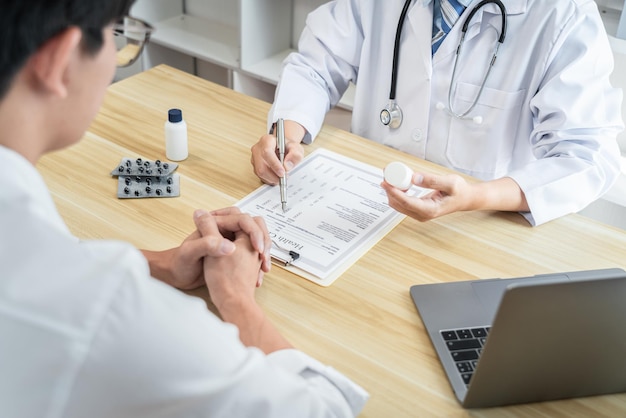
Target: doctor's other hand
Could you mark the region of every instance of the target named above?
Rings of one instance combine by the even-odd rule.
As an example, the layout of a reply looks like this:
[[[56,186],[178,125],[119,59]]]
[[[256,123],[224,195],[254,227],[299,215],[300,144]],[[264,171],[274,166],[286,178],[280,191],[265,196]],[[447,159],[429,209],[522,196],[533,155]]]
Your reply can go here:
[[[278,184],[280,176],[282,177],[302,160],[304,156],[304,150],[301,143],[306,131],[301,125],[293,121],[285,120],[284,124],[285,134],[285,148],[284,165],[281,165],[278,155],[276,133],[263,135],[260,139],[251,149],[251,161],[255,174],[265,183],[272,185]]]
[[[438,175],[419,173],[413,173],[412,184],[431,190],[427,195],[420,197],[413,197],[383,181],[381,185],[387,194],[390,207],[404,214],[420,221],[426,221],[459,211],[486,210],[529,212],[529,207],[525,195],[519,186],[512,178],[508,177],[487,181],[473,183],[456,174]]]
[[[413,173],[412,184],[432,190],[433,191],[422,197],[409,196],[403,191],[384,181],[381,185],[386,192],[388,197],[389,206],[397,211],[422,222],[437,218],[450,213],[461,211],[472,210],[475,197],[474,185],[468,182],[459,175],[453,174],[443,176],[426,174]]]

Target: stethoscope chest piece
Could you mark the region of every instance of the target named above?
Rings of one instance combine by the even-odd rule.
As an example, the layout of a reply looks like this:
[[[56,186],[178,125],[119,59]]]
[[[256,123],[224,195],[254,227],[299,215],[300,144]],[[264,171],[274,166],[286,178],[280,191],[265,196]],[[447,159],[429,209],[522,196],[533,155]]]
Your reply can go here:
[[[380,119],[383,125],[388,126],[394,129],[398,128],[401,124],[403,115],[401,109],[395,100],[390,100],[386,107],[380,112]]]
[[[474,8],[470,10],[461,30],[462,34],[456,51],[450,84],[448,91],[448,108],[442,103],[437,103],[436,109],[441,110],[445,110],[452,116],[458,119],[470,120],[479,125],[483,123],[483,116],[477,116],[469,117],[470,112],[474,109],[482,93],[489,75],[494,64],[498,53],[499,47],[504,41],[506,35],[507,25],[507,14],[505,6],[501,0],[481,0]],[[471,104],[465,111],[461,112],[454,111],[452,105],[452,94],[453,86],[456,82],[457,66],[468,26],[474,15],[483,7],[491,3],[495,4],[500,10],[502,20],[500,33],[496,44],[495,45],[492,58],[489,63],[478,92]],[[402,122],[402,111],[400,107],[396,102],[396,90],[400,40],[404,21],[410,4],[412,0],[406,0],[400,16],[396,32],[393,55],[392,74],[389,101],[385,108],[380,113],[380,119],[383,125],[388,126],[394,129],[399,127]]]

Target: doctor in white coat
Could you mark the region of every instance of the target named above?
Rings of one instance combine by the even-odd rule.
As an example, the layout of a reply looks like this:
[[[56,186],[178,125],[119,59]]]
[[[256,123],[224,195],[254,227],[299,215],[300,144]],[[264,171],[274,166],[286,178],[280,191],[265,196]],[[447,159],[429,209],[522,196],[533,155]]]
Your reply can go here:
[[[357,85],[351,126],[354,133],[477,178],[478,182],[469,182],[457,175],[441,176],[415,172],[412,183],[436,190],[425,198],[413,198],[383,181],[392,208],[423,221],[461,210],[490,210],[519,211],[534,226],[580,210],[605,193],[618,177],[621,157],[615,137],[623,128],[620,112],[622,93],[610,85],[609,76],[613,68],[612,51],[594,0],[505,0],[507,29],[495,62],[479,95],[495,46],[502,31],[502,13],[493,1],[481,6],[470,20],[452,83],[456,51],[466,18],[479,2],[475,0],[460,1],[468,6],[434,55],[431,51],[433,0],[410,0],[399,40],[396,99],[403,112],[402,124],[397,129],[381,123],[381,110],[389,103],[395,35],[405,0],[335,0],[321,6],[309,15],[296,52],[290,55],[284,63],[274,103],[268,117],[269,126],[279,118],[285,119],[287,151],[283,167],[276,156],[276,138],[265,134],[252,149],[252,162],[256,175],[271,185],[303,159],[303,144],[310,143],[320,131],[326,112],[336,105],[351,81]],[[464,118],[453,116],[471,109]]]

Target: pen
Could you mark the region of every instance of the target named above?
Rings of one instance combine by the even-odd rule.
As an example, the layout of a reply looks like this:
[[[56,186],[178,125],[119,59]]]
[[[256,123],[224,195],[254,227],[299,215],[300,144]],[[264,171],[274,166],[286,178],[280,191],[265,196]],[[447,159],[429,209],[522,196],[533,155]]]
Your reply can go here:
[[[276,125],[276,129],[277,137],[279,158],[282,166],[284,164],[285,145],[284,124],[284,120],[281,118],[279,118]],[[279,180],[280,194],[281,199],[282,211],[285,212],[287,207],[287,197],[286,188],[287,190],[286,172]]]

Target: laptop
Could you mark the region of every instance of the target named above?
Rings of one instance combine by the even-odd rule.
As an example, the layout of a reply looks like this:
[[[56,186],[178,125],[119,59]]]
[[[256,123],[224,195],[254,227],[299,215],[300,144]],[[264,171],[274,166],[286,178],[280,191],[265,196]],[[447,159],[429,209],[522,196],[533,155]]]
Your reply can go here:
[[[491,279],[445,283],[415,285],[410,288],[410,293],[457,398],[465,408],[489,407],[615,393],[626,392],[626,271],[619,269],[602,269],[506,279]]]

